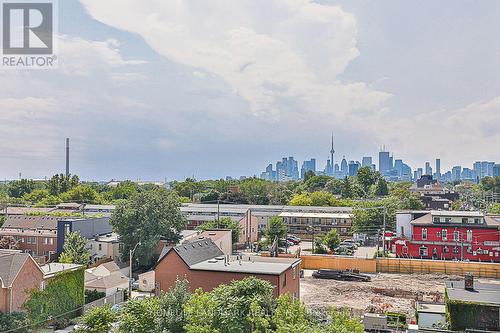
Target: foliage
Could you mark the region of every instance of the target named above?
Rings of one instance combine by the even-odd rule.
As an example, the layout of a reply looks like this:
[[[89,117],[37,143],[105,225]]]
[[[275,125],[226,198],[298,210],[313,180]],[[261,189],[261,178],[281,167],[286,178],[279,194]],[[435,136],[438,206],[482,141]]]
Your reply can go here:
[[[272,242],[276,236],[278,240],[285,239],[287,235],[288,228],[286,224],[284,223],[283,218],[276,216],[272,216],[274,217],[269,218],[267,227],[266,231],[266,235],[269,241]]]
[[[87,241],[84,237],[81,236],[80,232],[71,232],[66,235],[63,247],[63,251],[60,256],[59,262],[64,263],[70,263],[83,265],[87,265],[89,262],[90,254],[86,247]]]
[[[500,193],[500,176],[496,176],[498,177],[486,177],[482,179],[480,185],[481,185],[481,189],[489,193],[493,192],[494,193]]]
[[[8,184],[8,196],[16,198],[20,198],[32,192],[35,188],[35,182],[32,180],[25,179],[21,179],[12,182]]]
[[[59,195],[63,201],[69,202],[92,203],[96,204],[101,203],[102,200],[99,195],[91,186],[82,184],[75,186],[68,191]]]
[[[29,325],[28,319],[25,313],[21,312],[3,313],[0,312],[0,332],[1,332],[24,333],[29,331],[28,328],[21,328]]]
[[[491,214],[500,214],[500,203],[497,203],[490,205],[489,209],[488,207],[488,212]]]
[[[106,296],[106,295],[104,292],[100,292],[96,290],[85,290],[85,304],[87,304],[99,299],[100,299]]]
[[[190,297],[189,288],[189,282],[186,280],[177,280],[175,286],[169,290],[166,294],[162,295],[159,300],[159,316],[158,314],[159,331],[175,333],[180,333],[184,332],[184,326],[186,323],[184,319],[183,307]]]
[[[63,174],[56,174],[49,180],[47,184],[47,188],[51,195],[57,196],[70,190],[79,184],[79,177],[76,175],[71,175],[67,176]]]
[[[347,309],[331,309],[328,324],[324,325],[318,332],[325,333],[364,333],[364,327],[361,321],[358,317],[353,316]]]
[[[46,321],[48,317],[68,318],[72,318],[77,316],[81,307],[84,303],[84,268],[72,271],[59,273],[48,282],[43,290],[32,290],[30,296],[24,305],[31,323],[37,323]]]
[[[368,195],[370,187],[371,186],[377,183],[381,177],[379,173],[373,170],[371,167],[365,166],[366,167],[361,167],[358,171],[356,178],[358,183],[359,183],[362,188],[365,195],[366,196]]]
[[[49,191],[45,189],[37,189],[23,195],[23,200],[33,203],[37,203],[46,198],[50,195]]]
[[[198,227],[199,230],[222,229],[228,229],[232,231],[232,243],[235,244],[239,242],[240,232],[241,232],[241,228],[238,222],[234,220],[229,217],[225,216],[226,217],[220,217],[218,221],[209,221],[203,224]]]
[[[342,198],[353,198],[354,196],[351,181],[349,178],[350,177],[345,177],[342,183],[341,190],[341,194]]]
[[[205,332],[210,333],[221,332],[218,328],[216,310],[218,306],[217,302],[213,297],[211,293],[205,292],[199,287],[184,305],[184,313],[187,324],[184,326],[186,333],[203,333]]]
[[[313,328],[314,324],[311,320],[311,316],[308,314],[306,309],[299,299],[292,298],[288,293],[278,298],[276,308],[272,317],[272,321],[277,333],[298,333],[313,332]]]
[[[292,206],[312,206],[312,200],[310,197],[309,193],[302,193],[300,194],[295,194],[290,200],[288,204]]]
[[[328,251],[322,238],[320,237],[315,237],[314,240],[314,247],[313,254],[327,254]]]
[[[315,175],[315,176],[309,178],[309,179],[305,180],[302,186],[305,191],[312,192],[319,191],[323,190],[326,185],[332,178],[332,177],[324,175]]]
[[[159,298],[155,297],[148,297],[142,300],[137,300],[133,299],[128,301],[121,309],[119,317],[118,333],[145,333],[156,332],[158,327],[157,320],[160,310],[160,305]]]
[[[12,236],[8,235],[6,236],[4,236],[0,237],[0,249],[8,249],[17,250],[19,246],[19,242]]]
[[[137,247],[135,255],[139,260],[139,265],[145,267],[150,267],[154,261],[153,254],[161,238],[163,238],[175,243],[180,239],[180,231],[183,230],[187,222],[185,218],[181,213],[179,207],[179,201],[176,193],[169,193],[162,189],[154,189],[149,191],[139,192],[135,194],[129,199],[118,204],[110,219],[110,223],[124,245],[122,255],[126,254],[141,241],[141,245]]]
[[[245,196],[250,204],[264,205],[268,204],[269,200],[267,196],[268,188],[268,182],[264,180],[258,178],[252,177],[254,178],[249,178],[242,181],[240,185],[240,190]]]
[[[328,248],[329,249],[333,251],[339,245],[341,241],[340,237],[336,229],[333,228],[325,235],[323,239],[324,243]]]
[[[375,195],[380,196],[384,196],[388,194],[389,193],[387,181],[384,178],[380,177],[377,181],[375,185]]]
[[[112,323],[117,320],[117,313],[113,311],[109,305],[105,305],[100,307],[94,307],[85,312],[79,321],[83,327],[79,329],[75,330],[75,332],[80,333],[107,333],[111,328]]]

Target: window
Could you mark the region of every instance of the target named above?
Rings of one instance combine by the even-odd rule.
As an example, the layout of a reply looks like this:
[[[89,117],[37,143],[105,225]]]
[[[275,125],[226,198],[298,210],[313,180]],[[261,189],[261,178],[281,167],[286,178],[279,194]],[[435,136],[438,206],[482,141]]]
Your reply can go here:
[[[453,240],[455,241],[459,241],[459,231],[454,231],[453,234]]]
[[[462,222],[463,224],[467,224],[469,221],[469,219],[467,218],[462,218]]]
[[[475,218],[474,221],[475,224],[481,224],[482,222],[481,218]]]
[[[66,235],[70,233],[71,231],[70,226],[69,224],[65,224],[64,227],[64,234]]]
[[[458,254],[459,253],[459,249],[458,246],[454,246],[453,251],[454,254]]]
[[[427,247],[423,246],[421,248],[420,246],[419,253],[420,251],[420,256],[425,257],[423,256],[428,256],[428,251]]]
[[[439,232],[436,232],[436,237],[439,238],[441,237],[441,232],[437,231]]]
[[[446,247],[443,247],[443,253],[449,253],[450,251],[448,246],[444,246]]]
[[[46,245],[48,244],[48,238],[45,237],[43,240],[43,244]]]
[[[425,240],[427,239],[427,229],[425,228],[423,228],[421,234],[422,239]]]
[[[286,271],[283,275],[282,280],[282,286],[283,288],[286,287],[286,282],[287,284],[286,277]]]
[[[99,243],[98,246],[98,250],[101,251],[102,251],[102,244]]]
[[[440,223],[440,218],[438,217],[434,217],[433,220],[434,223]]]
[[[450,217],[446,217],[445,219],[445,223],[451,223],[451,218]]]
[[[296,266],[292,268],[292,277],[295,281],[296,277],[296,272],[297,268]]]
[[[49,238],[49,244],[52,245],[53,245],[54,238],[53,240],[53,238]]]
[[[467,248],[467,252],[468,254],[472,254],[473,253],[473,249],[472,245],[469,245]]]
[[[447,229],[442,229],[442,240],[445,241],[447,240]]]
[[[472,230],[467,230],[467,240],[468,242],[472,242],[473,237],[472,234]]]

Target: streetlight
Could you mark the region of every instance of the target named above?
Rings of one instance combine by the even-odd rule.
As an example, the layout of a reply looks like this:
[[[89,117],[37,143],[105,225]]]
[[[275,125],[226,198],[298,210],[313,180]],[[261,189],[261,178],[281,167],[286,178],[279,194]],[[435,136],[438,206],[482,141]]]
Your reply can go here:
[[[133,254],[135,251],[138,245],[141,245],[141,242],[138,242],[135,246],[134,248],[129,251],[129,290],[128,292],[129,300],[131,299],[132,285],[132,262]]]

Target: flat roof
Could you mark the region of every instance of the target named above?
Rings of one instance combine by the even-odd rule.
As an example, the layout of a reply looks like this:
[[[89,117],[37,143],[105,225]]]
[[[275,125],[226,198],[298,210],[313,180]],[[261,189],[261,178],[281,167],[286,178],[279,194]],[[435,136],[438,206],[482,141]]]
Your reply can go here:
[[[446,305],[443,303],[426,303],[418,302],[417,305],[417,311],[420,313],[432,313],[445,314],[446,312]]]
[[[283,212],[278,215],[281,217],[287,217],[308,218],[341,218],[348,219],[353,218],[354,214],[342,213],[322,213],[302,212]]]
[[[450,300],[455,301],[464,301],[494,306],[500,306],[500,282],[494,283],[485,283],[474,281],[474,290],[466,290],[464,287],[464,281],[462,280],[460,281],[446,281],[445,284],[447,291],[448,296]]]
[[[230,257],[229,263],[225,265],[224,259],[210,259],[190,266],[191,271],[192,270],[215,271],[252,274],[275,275],[279,275],[288,269],[297,265],[300,263],[300,259],[296,258],[279,258],[282,259],[289,259],[287,260],[280,260],[277,258],[271,258],[276,260],[261,260],[252,256],[244,257],[241,261],[234,259],[237,257]]]
[[[48,278],[53,276],[58,273],[60,273],[66,271],[72,271],[80,268],[84,266],[76,264],[56,263],[49,263],[42,266],[41,267],[42,270],[44,274],[44,278]]]
[[[298,206],[276,205],[260,205],[238,204],[233,205],[231,204],[220,204],[218,208],[222,211],[228,211],[232,209],[248,210],[252,210],[252,213],[257,211],[262,212],[281,212],[288,211],[305,212],[309,211],[324,212],[352,212],[353,208],[351,207],[342,207],[320,206]],[[217,210],[217,204],[186,203],[182,205],[181,209],[190,207],[190,211],[195,208],[208,208]]]

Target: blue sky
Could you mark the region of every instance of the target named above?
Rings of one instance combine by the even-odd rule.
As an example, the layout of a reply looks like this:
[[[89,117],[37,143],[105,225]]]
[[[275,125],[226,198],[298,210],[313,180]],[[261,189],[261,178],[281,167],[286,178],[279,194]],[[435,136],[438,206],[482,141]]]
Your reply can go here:
[[[328,156],[330,135],[334,132],[338,160],[345,154],[348,159],[359,160],[365,155],[376,156],[381,144],[414,167],[422,167],[425,161],[441,156],[443,169],[459,164],[467,167],[475,160],[500,160],[500,3],[496,1],[405,1],[213,0],[134,1],[130,0],[59,0],[59,69],[47,71],[0,71],[0,151],[0,177],[4,178],[49,176],[64,169],[64,137],[71,137],[71,170],[85,179],[178,179],[193,175],[199,179],[258,174],[269,163],[291,154],[300,160],[316,157],[321,168]]]

